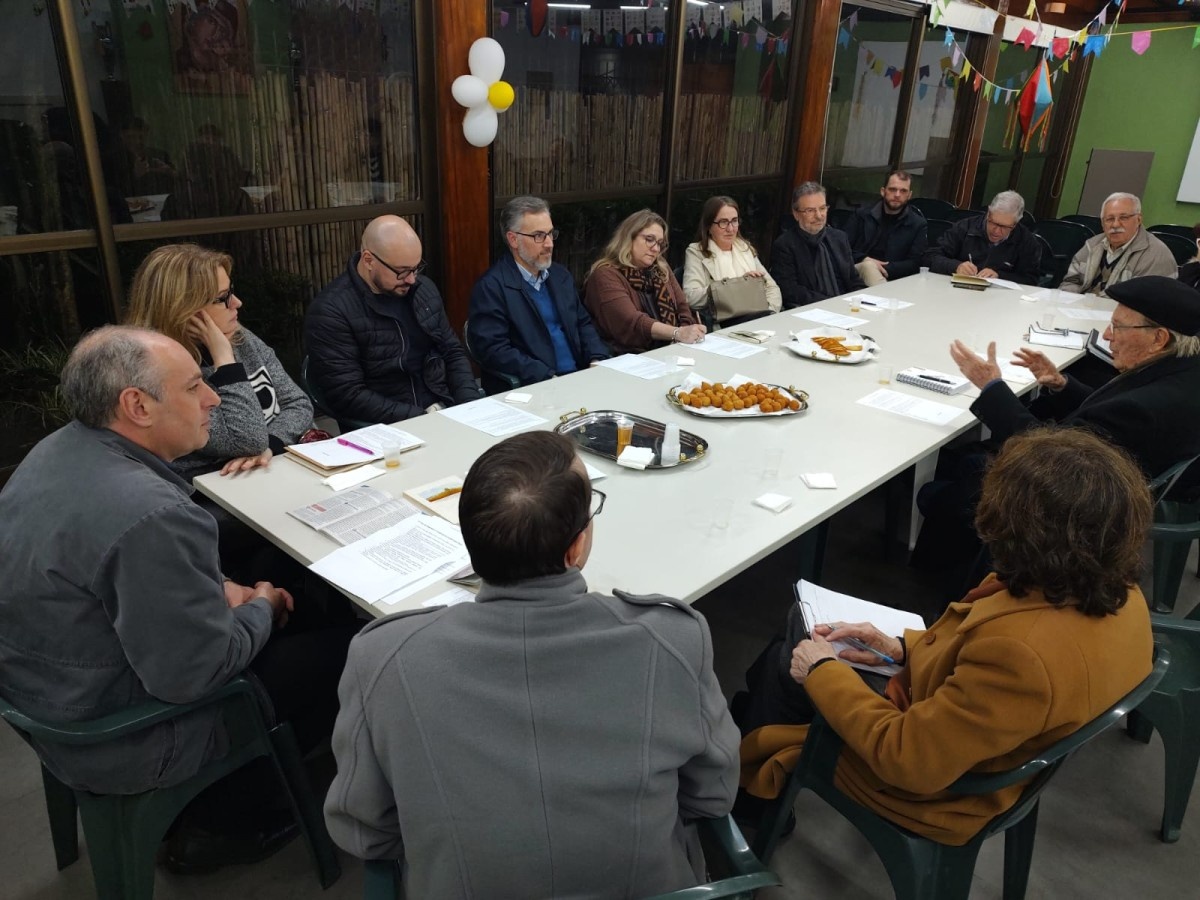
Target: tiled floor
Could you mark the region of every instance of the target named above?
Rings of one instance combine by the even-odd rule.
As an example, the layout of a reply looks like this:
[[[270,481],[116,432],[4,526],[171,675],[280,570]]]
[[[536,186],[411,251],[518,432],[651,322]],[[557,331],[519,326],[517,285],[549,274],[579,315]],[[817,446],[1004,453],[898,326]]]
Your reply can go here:
[[[1200,895],[1200,800],[1192,805],[1178,844],[1162,845],[1156,834],[1162,799],[1162,752],[1157,736],[1148,747],[1129,740],[1122,732],[1112,732],[1082,751],[1064,767],[1043,796],[1028,899],[1088,897],[1191,898]],[[60,873],[55,870],[35,757],[9,728],[0,728],[0,897],[10,900],[52,900],[94,897],[86,851],[79,862]],[[886,900],[892,895],[884,870],[866,842],[840,817],[811,794],[803,794],[796,807],[800,826],[780,847],[771,863],[784,879],[784,887],[761,893],[764,900],[787,898]],[[777,554],[698,604],[711,622],[717,654],[717,671],[728,692],[738,689],[742,673],[780,622],[790,598],[791,567],[785,554]],[[882,501],[875,495],[844,511],[834,520],[823,581],[832,588],[919,610],[929,592],[909,569],[882,562]],[[264,864],[227,869],[211,876],[179,878],[160,870],[155,885],[158,900],[205,898],[252,898],[256,900],[292,900],[304,896],[344,900],[361,896],[361,865],[343,855],[343,878],[325,893],[320,890],[302,844],[298,840]],[[1001,896],[1002,841],[995,839],[984,846],[970,900],[990,900]],[[1177,605],[1184,612],[1200,601],[1194,555]]]

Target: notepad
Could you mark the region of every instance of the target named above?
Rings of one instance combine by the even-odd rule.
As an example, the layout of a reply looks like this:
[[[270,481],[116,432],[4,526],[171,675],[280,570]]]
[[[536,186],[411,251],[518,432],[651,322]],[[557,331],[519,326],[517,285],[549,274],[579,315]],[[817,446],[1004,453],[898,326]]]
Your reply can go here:
[[[975,276],[956,274],[951,275],[951,285],[954,287],[977,291],[983,291],[989,287],[989,280]]]
[[[923,619],[917,614],[889,607],[849,595],[839,593],[826,589],[802,579],[796,585],[796,592],[806,629],[810,634],[816,625],[838,622],[853,623],[868,622],[887,635],[902,636],[906,630],[925,631],[926,627]],[[900,672],[901,665],[871,665],[849,662],[848,664],[863,671],[890,676]],[[852,649],[850,645],[836,640],[832,645],[837,651]]]
[[[965,390],[970,384],[969,380],[959,375],[953,375],[935,370],[918,367],[908,367],[899,372],[896,376],[896,381],[930,390],[947,395],[957,394]]]

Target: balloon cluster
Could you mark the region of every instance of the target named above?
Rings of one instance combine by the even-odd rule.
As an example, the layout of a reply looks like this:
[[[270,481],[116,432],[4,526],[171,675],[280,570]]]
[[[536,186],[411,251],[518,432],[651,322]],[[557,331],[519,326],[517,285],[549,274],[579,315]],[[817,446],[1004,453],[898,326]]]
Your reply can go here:
[[[493,39],[485,37],[474,41],[469,52],[469,75],[458,76],[451,85],[451,93],[455,100],[467,109],[463,122],[463,133],[469,143],[477,147],[486,147],[495,139],[498,127],[497,113],[507,110],[513,103],[515,96],[512,86],[501,79],[505,63],[505,56],[501,45]]]

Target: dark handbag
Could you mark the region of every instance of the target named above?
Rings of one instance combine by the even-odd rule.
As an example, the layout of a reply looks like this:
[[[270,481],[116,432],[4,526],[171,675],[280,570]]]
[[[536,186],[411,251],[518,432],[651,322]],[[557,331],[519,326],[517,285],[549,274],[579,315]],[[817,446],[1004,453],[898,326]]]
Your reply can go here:
[[[765,278],[747,275],[712,282],[709,289],[710,307],[715,321],[720,323],[733,318],[752,317],[769,313],[770,309],[767,302]]]

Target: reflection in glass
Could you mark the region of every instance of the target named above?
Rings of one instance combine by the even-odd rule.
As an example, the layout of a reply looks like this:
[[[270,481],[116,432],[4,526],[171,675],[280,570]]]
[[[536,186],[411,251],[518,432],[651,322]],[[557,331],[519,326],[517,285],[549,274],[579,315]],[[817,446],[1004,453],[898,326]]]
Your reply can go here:
[[[96,35],[103,52],[85,53],[85,71],[94,86],[92,104],[103,127],[101,154],[116,221],[139,222],[319,208],[416,199],[419,195],[411,3],[401,0],[369,4],[309,3],[298,0],[252,3],[248,0],[191,0],[181,3],[88,4],[78,23],[81,35]]]
[[[995,194],[1009,188],[1013,162],[1018,154],[1021,139],[1019,127],[1010,121],[1017,107],[1018,98],[1015,93],[1011,103],[989,103],[972,197],[974,206],[984,207]],[[1011,43],[1002,43],[994,81],[1000,86],[1022,89],[1040,61],[1041,51],[1036,48],[1028,50]],[[1028,207],[1033,205],[1033,195],[1022,193]],[[1005,141],[1010,124],[1014,125],[1011,139]],[[1037,152],[1036,138],[1031,150]]]
[[[493,147],[495,197],[649,185],[658,183],[664,88],[667,75],[667,10],[662,6],[646,9],[595,8],[584,10],[551,8],[537,37],[531,33],[526,5],[496,0],[492,34],[505,50],[506,62],[503,78],[515,88],[516,102],[499,117],[499,132]]]
[[[679,114],[677,180],[688,181],[727,176],[774,173],[780,170],[787,113],[787,47],[792,39],[792,0],[763,0],[761,21],[745,11],[743,4],[687,4],[687,27],[684,38],[684,61]]]
[[[90,226],[90,205],[82,177],[84,165],[79,142],[68,116],[48,18],[37,4],[4,3],[3,28],[0,32],[0,95],[0,236],[86,228]],[[103,134],[104,122],[97,121],[97,130]]]
[[[954,121],[960,100],[966,99],[957,77],[962,70],[963,58],[960,51],[945,46],[945,28],[930,28],[925,33],[921,46],[916,85],[913,93],[902,160],[909,162],[925,162],[923,166],[911,167],[906,164],[901,166],[913,174],[913,196],[937,198],[943,194],[942,171],[948,163]],[[958,38],[958,48],[966,48],[966,35]]]
[[[912,19],[898,14],[843,3],[841,30],[850,36],[836,50],[829,99],[824,168],[886,166],[889,160],[899,103],[899,87],[902,82]]]

